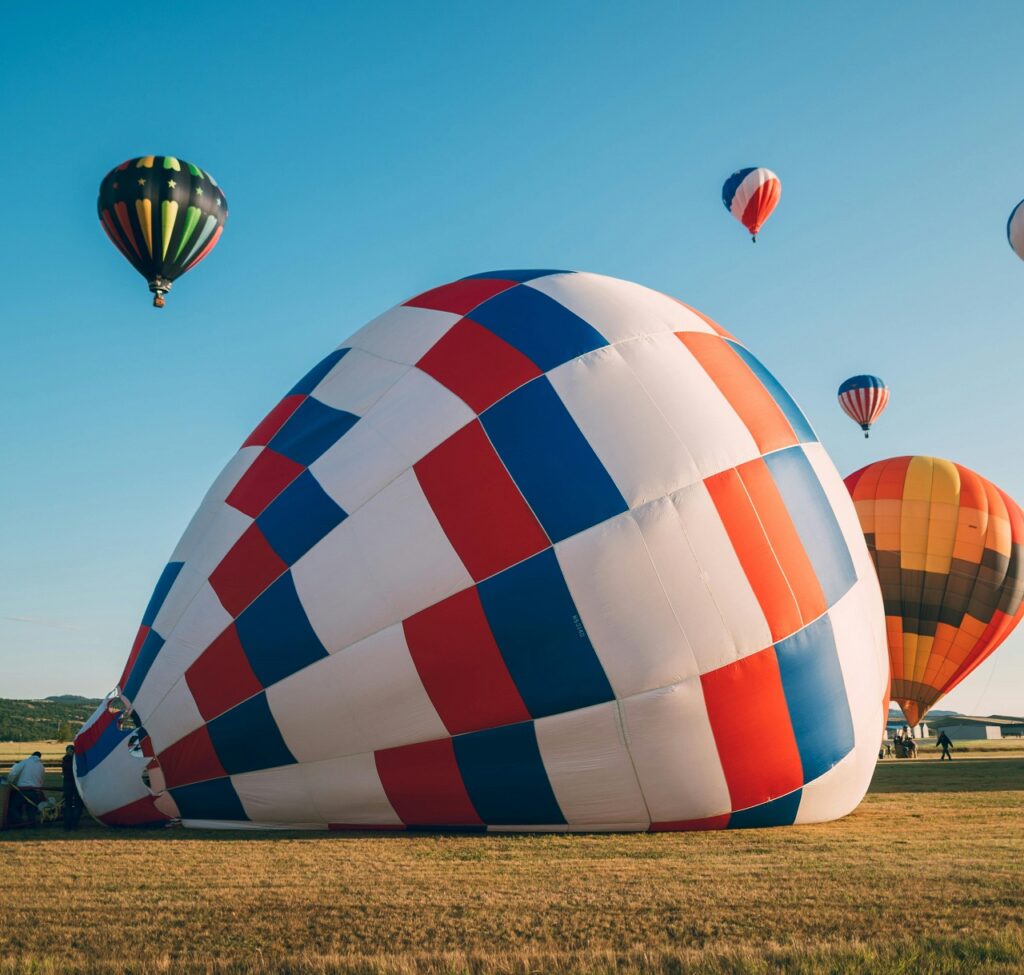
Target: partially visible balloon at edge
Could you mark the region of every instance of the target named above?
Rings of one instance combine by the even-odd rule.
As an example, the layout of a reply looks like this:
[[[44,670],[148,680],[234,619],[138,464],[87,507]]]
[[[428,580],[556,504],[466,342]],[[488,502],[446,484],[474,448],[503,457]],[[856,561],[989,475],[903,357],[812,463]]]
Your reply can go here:
[[[212,250],[220,239],[228,214],[228,205],[223,192],[211,175],[192,163],[171,156],[143,156],[128,160],[109,172],[101,183],[96,210],[106,235],[122,254],[148,282],[155,307],[162,307],[175,279],[201,262]]]
[[[762,167],[750,167],[735,171],[725,182],[722,189],[722,199],[726,209],[752,234],[752,240],[756,242],[757,236],[763,225],[778,204],[781,194],[781,182],[778,176],[769,169]]]
[[[1024,199],[1013,208],[1008,219],[1006,232],[1009,245],[1018,257],[1024,260]]]
[[[869,430],[885,410],[889,402],[890,392],[884,381],[879,377],[867,374],[850,377],[840,385],[837,395],[839,404],[843,411],[860,426],[866,439],[869,435]]]

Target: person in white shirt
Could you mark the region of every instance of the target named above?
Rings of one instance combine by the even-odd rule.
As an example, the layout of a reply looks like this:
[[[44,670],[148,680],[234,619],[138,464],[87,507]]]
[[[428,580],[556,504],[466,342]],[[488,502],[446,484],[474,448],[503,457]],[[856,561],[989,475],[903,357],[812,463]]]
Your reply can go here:
[[[45,769],[40,752],[36,752],[13,765],[7,777],[7,783],[15,787],[12,792],[10,806],[10,815],[12,822],[19,822],[25,819],[35,825],[34,807],[45,800],[45,795],[42,790],[45,778]]]

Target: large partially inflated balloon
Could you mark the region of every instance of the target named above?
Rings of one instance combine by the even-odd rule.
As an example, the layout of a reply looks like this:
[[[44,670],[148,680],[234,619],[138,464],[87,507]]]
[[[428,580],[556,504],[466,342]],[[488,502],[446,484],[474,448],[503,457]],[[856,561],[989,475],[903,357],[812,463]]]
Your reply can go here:
[[[101,184],[97,206],[101,224],[108,237],[132,265],[148,282],[155,306],[162,307],[174,280],[201,262],[218,242],[228,215],[227,201],[212,176],[191,163],[168,156],[145,156],[126,161],[106,175]]]
[[[872,425],[884,411],[888,404],[890,396],[888,387],[879,377],[870,375],[858,375],[845,380],[838,389],[838,401],[843,411],[859,424],[867,439]]]
[[[1008,242],[1017,256],[1024,260],[1024,199],[1012,209],[1008,219],[1006,231]]]
[[[877,569],[885,604],[892,677],[891,692],[911,725],[917,724],[928,710],[998,648],[1024,615],[1024,515],[1016,502],[993,484],[962,465],[933,457],[906,456],[876,462],[850,475],[846,480]]]
[[[723,183],[722,198],[726,208],[751,234],[755,242],[761,228],[775,208],[781,196],[781,180],[770,170],[763,167],[741,169],[735,172]]]
[[[707,318],[671,298],[630,283],[592,274],[534,270],[482,274],[428,291],[375,319],[323,359],[270,411],[217,479],[162,573],[111,705],[132,712],[127,720],[102,707],[78,737],[77,774],[88,808],[109,824],[182,818],[186,824],[587,829],[677,829],[780,824],[842,816],[860,801],[872,772],[889,683],[881,598],[853,506],[837,472],[795,403],[752,353]]]

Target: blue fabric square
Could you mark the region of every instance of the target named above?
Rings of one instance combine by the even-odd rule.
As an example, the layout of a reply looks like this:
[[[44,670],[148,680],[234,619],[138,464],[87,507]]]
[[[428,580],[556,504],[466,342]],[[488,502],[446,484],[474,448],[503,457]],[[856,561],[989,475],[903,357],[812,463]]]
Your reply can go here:
[[[280,577],[248,606],[236,620],[236,630],[250,666],[263,687],[269,686],[325,656],[327,652],[314,631],[297,594],[291,573],[287,572]]]
[[[489,624],[509,672],[531,715],[537,717],[573,710],[613,699],[614,694],[580,618],[565,582],[553,550],[548,549],[478,584],[478,592]]]
[[[588,323],[545,294],[527,286],[520,285],[505,290],[477,306],[470,315],[472,320],[482,325],[528,357],[545,372],[571,359],[608,344],[605,338]]]
[[[184,562],[171,562],[166,565],[157,583],[142,619],[142,625],[151,627],[170,589],[183,566]]]
[[[139,653],[121,691],[124,697],[131,703],[135,696],[165,641],[156,631],[150,630],[140,648]]]
[[[627,503],[546,377],[538,377],[503,398],[481,415],[481,421],[498,454],[552,541],[560,541],[628,509]]]
[[[230,780],[225,777],[169,789],[183,819],[245,821],[249,819]]]
[[[762,804],[732,813],[727,828],[758,828],[790,825],[795,821],[802,795],[802,790],[797,790],[786,795]]]
[[[775,646],[784,692],[803,769],[804,783],[810,782],[826,772],[852,750],[854,745],[854,731],[831,622],[828,616],[823,616]]]
[[[563,270],[543,269],[521,269],[517,270],[503,270],[493,271],[471,275],[461,280],[480,279],[488,279],[523,282],[554,274],[571,273]]]
[[[298,463],[308,467],[354,425],[360,419],[353,414],[330,407],[314,398],[306,398],[268,444],[272,449]]]
[[[564,825],[565,820],[550,785],[537,742],[533,722],[523,722],[492,729],[456,736],[453,741],[456,760],[468,794],[480,818],[489,825]]]
[[[333,368],[350,350],[346,348],[333,351],[315,366],[289,391],[289,395],[298,394],[311,394],[315,388],[327,375]]]
[[[773,375],[753,354],[736,342],[725,340],[740,357],[756,376],[775,401],[790,424],[799,442],[817,442],[817,437],[803,413],[789,394]]]
[[[347,513],[329,497],[312,474],[307,470],[288,486],[257,518],[256,523],[278,556],[290,566],[347,517]]]
[[[283,740],[263,692],[250,698],[207,723],[207,730],[221,765],[230,775],[293,764],[296,760]]]
[[[828,498],[807,456],[799,445],[768,454],[764,458],[812,564],[829,606],[834,605],[856,582],[857,576],[847,544]]]

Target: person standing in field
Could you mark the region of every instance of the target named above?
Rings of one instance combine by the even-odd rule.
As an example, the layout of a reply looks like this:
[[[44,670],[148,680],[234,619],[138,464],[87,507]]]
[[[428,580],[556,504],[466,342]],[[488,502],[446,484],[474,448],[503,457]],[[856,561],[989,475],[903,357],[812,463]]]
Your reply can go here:
[[[10,812],[12,820],[18,821],[26,820],[35,825],[36,821],[34,807],[46,799],[42,789],[45,777],[45,769],[41,757],[41,752],[37,751],[26,758],[18,762],[12,767],[7,779],[8,784],[14,787],[11,797]]]
[[[946,733],[942,731],[936,743],[936,747],[942,747],[942,754],[939,761],[947,759],[952,760],[950,752],[953,748],[953,743]]]
[[[77,830],[83,806],[77,787],[74,775],[74,745],[68,745],[62,760],[63,791],[64,803],[63,808],[64,826],[66,830]]]

